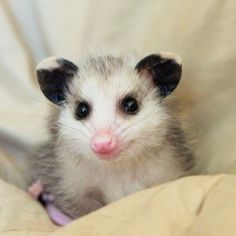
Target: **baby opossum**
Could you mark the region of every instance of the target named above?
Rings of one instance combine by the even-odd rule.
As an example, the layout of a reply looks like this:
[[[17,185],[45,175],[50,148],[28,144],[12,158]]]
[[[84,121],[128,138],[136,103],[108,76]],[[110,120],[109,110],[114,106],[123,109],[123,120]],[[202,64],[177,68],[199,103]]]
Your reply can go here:
[[[46,190],[55,196],[55,205],[70,217],[76,218],[91,212],[134,192],[157,185],[191,174],[193,163],[193,156],[187,145],[184,133],[178,120],[171,116],[165,103],[165,97],[175,89],[180,81],[182,69],[181,60],[177,55],[169,53],[161,53],[147,56],[138,62],[134,57],[120,57],[107,54],[106,55],[89,57],[78,65],[65,59],[53,57],[44,60],[37,66],[37,78],[43,94],[52,102],[58,106],[58,111],[53,117],[51,124],[51,138],[34,157],[33,168],[35,179],[40,179]]]

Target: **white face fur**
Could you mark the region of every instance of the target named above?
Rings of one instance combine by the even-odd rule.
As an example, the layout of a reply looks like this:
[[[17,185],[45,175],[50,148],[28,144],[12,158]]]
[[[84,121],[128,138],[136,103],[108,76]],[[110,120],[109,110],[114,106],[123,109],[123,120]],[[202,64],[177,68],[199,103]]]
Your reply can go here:
[[[68,152],[76,157],[84,158],[96,161],[109,161],[136,158],[142,156],[148,157],[152,151],[161,147],[165,138],[167,122],[169,118],[162,103],[162,97],[160,96],[159,87],[154,84],[152,78],[144,71],[135,69],[137,62],[127,59],[121,59],[113,61],[111,56],[85,61],[74,74],[69,71],[70,81],[64,91],[64,100],[60,101],[60,114],[58,120],[58,135],[60,142],[68,147]],[[103,142],[103,132],[113,139],[115,143],[111,150],[94,151],[93,146],[95,141]],[[48,58],[46,63],[41,63],[38,67],[38,71],[43,70],[48,70],[50,62],[55,70],[55,58],[51,58],[51,62]],[[81,104],[87,105],[84,117],[78,117],[78,110]],[[131,103],[131,112],[127,111],[127,98]],[[48,92],[43,90],[44,83],[41,87],[46,96]],[[171,58],[171,62],[180,62]],[[58,98],[57,100],[52,102],[58,103]],[[50,68],[51,72],[54,69]],[[40,81],[40,74],[38,76]]]

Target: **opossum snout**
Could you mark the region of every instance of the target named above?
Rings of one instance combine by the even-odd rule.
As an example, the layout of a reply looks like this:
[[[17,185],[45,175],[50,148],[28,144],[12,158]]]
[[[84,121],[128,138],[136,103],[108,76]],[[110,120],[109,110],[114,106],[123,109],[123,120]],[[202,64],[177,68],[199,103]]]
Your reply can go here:
[[[100,130],[96,132],[91,141],[91,147],[93,151],[97,154],[104,156],[110,155],[111,154],[116,150],[117,146],[117,137],[112,131],[108,130]],[[109,158],[104,158],[104,157],[100,159],[111,159]]]

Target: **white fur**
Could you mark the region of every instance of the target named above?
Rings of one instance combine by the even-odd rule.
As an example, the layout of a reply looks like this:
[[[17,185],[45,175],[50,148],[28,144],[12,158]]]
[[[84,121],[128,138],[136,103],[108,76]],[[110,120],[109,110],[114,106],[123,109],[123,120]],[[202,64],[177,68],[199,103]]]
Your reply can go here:
[[[36,70],[40,70],[43,69],[48,70],[56,68],[59,66],[56,60],[60,58],[53,56],[51,57],[49,57],[45,59],[38,63],[37,68],[36,66]]]
[[[180,65],[182,65],[182,60],[180,56],[174,53],[170,52],[161,52],[160,55],[165,58],[172,59],[178,63]]]
[[[179,168],[177,161],[172,160],[172,153],[164,152],[158,156],[158,161],[152,158],[140,160],[143,158],[132,162],[126,161],[120,163],[114,162],[116,163],[109,162],[107,163],[88,160],[80,160],[79,165],[75,165],[75,161],[68,161],[68,157],[61,157],[61,167],[58,173],[62,176],[64,180],[59,188],[66,189],[68,195],[78,197],[81,193],[81,197],[88,189],[99,188],[103,193],[108,204],[130,194],[143,189],[160,184],[173,179],[180,177],[183,173]]]

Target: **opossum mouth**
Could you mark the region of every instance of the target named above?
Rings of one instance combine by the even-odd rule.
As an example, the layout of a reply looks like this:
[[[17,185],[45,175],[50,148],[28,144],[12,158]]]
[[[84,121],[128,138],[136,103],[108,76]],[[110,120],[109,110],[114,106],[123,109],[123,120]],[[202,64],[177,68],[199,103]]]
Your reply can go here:
[[[96,154],[96,155],[100,160],[107,161],[111,161],[119,158],[119,156],[120,150],[117,149],[112,152],[113,153],[107,154]]]
[[[135,141],[133,140],[130,141],[124,144],[119,144],[113,152],[109,154],[96,154],[97,158],[103,161],[111,161],[120,159],[125,155],[123,155],[125,151],[127,151],[128,148],[129,150]]]

